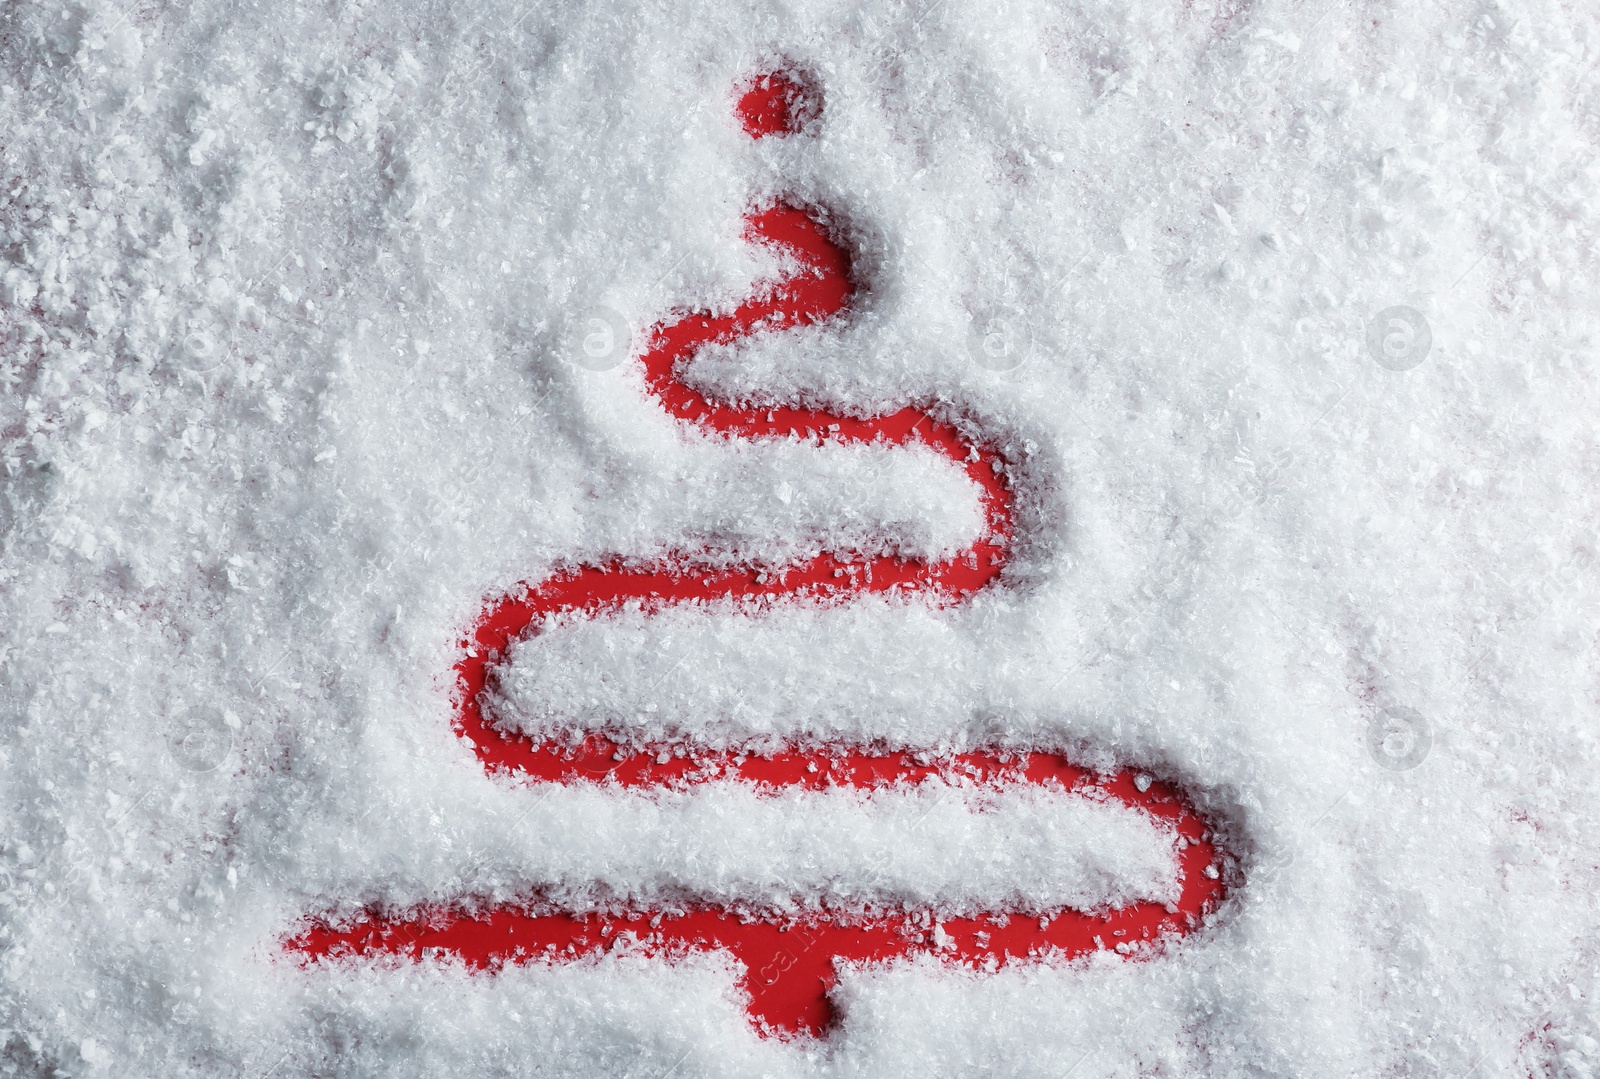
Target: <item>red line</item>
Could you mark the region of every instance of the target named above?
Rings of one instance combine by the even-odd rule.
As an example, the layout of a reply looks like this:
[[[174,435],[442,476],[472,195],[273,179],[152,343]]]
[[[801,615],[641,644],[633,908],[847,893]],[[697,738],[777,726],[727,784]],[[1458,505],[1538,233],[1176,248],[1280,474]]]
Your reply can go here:
[[[1178,857],[1183,884],[1180,898],[1170,908],[1144,901],[1104,912],[1053,911],[1047,916],[1002,911],[935,921],[926,911],[855,912],[853,916],[787,918],[768,913],[699,907],[675,915],[643,910],[573,913],[535,901],[515,905],[430,910],[386,917],[376,912],[351,925],[314,924],[290,946],[317,956],[449,955],[476,969],[494,970],[508,963],[561,962],[619,948],[663,958],[699,949],[726,949],[746,967],[750,1017],[763,1029],[783,1034],[822,1035],[833,1020],[827,994],[835,980],[835,962],[868,963],[921,954],[980,969],[995,969],[1009,962],[1065,959],[1102,949],[1116,949],[1129,957],[1147,958],[1160,953],[1168,942],[1195,929],[1223,895],[1222,883],[1213,876],[1218,849],[1204,834],[1204,824],[1171,790],[1156,783],[1141,794],[1127,774],[1097,787],[1116,800],[1143,808],[1175,830],[1183,845]],[[1028,772],[1077,771],[1050,754],[1034,754],[1024,766]]]
[[[800,271],[726,315],[688,314],[654,329],[642,361],[647,388],[672,417],[729,438],[927,446],[962,468],[979,489],[987,531],[971,548],[945,563],[834,551],[787,567],[713,566],[704,555],[684,554],[663,565],[639,566],[619,560],[574,568],[491,602],[462,651],[456,728],[487,770],[538,782],[603,782],[623,787],[679,786],[716,779],[813,790],[927,781],[942,776],[986,784],[1049,784],[1137,807],[1172,829],[1179,845],[1182,898],[1169,908],[1149,901],[1101,912],[1053,911],[1046,917],[1003,911],[945,920],[935,932],[929,911],[861,911],[800,919],[706,906],[674,912],[639,910],[588,912],[555,909],[534,896],[516,906],[474,907],[470,903],[398,914],[373,913],[353,925],[314,923],[286,946],[308,956],[445,954],[483,970],[510,962],[561,961],[619,947],[665,956],[706,948],[727,949],[746,965],[751,1016],[767,1030],[821,1034],[830,1022],[827,994],[838,960],[863,964],[923,952],[986,969],[1017,959],[1078,955],[1102,947],[1142,956],[1194,928],[1223,895],[1211,829],[1176,791],[1125,772],[1098,778],[1052,754],[981,751],[932,762],[905,750],[793,749],[765,755],[679,744],[633,746],[597,733],[576,744],[534,741],[489,723],[480,701],[508,647],[556,616],[600,618],[631,603],[650,613],[681,604],[734,599],[754,610],[780,603],[839,604],[866,593],[912,593],[935,605],[953,605],[999,580],[1013,540],[1012,494],[1003,461],[993,449],[918,406],[867,419],[812,409],[742,407],[708,398],[679,379],[680,366],[702,347],[820,323],[846,310],[855,292],[848,253],[832,239],[818,216],[782,203],[750,216],[748,236],[800,261]],[[740,102],[740,117],[753,137],[791,132],[818,112],[813,92],[791,78],[769,76],[756,82]]]

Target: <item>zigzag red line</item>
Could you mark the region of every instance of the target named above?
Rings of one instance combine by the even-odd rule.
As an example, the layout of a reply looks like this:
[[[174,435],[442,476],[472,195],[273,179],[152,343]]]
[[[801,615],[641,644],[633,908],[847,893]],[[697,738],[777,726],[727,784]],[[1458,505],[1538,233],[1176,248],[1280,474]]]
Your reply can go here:
[[[902,593],[938,605],[956,604],[999,580],[1012,542],[1013,499],[1005,466],[996,451],[921,407],[906,407],[886,416],[859,419],[815,409],[738,407],[706,397],[679,379],[680,366],[704,346],[819,323],[847,309],[854,293],[849,258],[818,218],[797,207],[781,204],[749,217],[749,239],[781,247],[803,270],[725,316],[693,314],[657,326],[642,357],[646,387],[672,417],[730,438],[926,445],[961,467],[980,490],[987,533],[962,554],[946,562],[830,553],[788,567],[717,566],[694,554],[645,568],[616,561],[561,573],[489,604],[458,663],[459,701],[455,727],[488,771],[538,782],[603,782],[639,789],[729,779],[787,788],[865,787],[958,776],[963,782],[1057,784],[1135,806],[1170,826],[1178,837],[1182,898],[1170,907],[1144,901],[1106,912],[1059,911],[1043,918],[1005,910],[935,923],[929,912],[891,910],[794,919],[708,906],[674,910],[563,911],[533,897],[517,906],[455,906],[389,916],[377,911],[355,925],[314,924],[287,946],[311,957],[350,954],[452,955],[479,969],[511,962],[558,961],[622,946],[661,956],[708,948],[728,949],[746,965],[751,1015],[762,1030],[817,1035],[832,1021],[827,996],[837,961],[874,962],[921,952],[986,969],[1027,957],[1070,957],[1103,947],[1142,956],[1197,926],[1223,895],[1212,829],[1175,790],[1125,771],[1109,777],[1093,775],[1054,754],[979,751],[931,761],[908,751],[830,748],[761,754],[688,745],[634,747],[596,733],[579,744],[537,743],[489,723],[482,709],[493,671],[509,647],[551,616],[601,617],[630,603],[650,613],[683,603],[742,600],[752,616],[778,602],[842,603],[866,593]],[[746,128],[756,137],[792,131],[806,101],[804,87],[777,76],[760,80],[739,103]]]

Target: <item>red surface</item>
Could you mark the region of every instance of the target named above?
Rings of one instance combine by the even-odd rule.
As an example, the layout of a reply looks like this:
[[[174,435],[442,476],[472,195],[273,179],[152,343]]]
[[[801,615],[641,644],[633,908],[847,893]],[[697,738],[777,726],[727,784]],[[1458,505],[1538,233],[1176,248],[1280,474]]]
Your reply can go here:
[[[745,131],[754,138],[798,133],[820,115],[820,96],[807,80],[794,72],[776,71],[753,79],[746,85],[736,106],[736,112]]]
[[[955,771],[965,766],[1020,782],[1060,781],[1077,789],[1092,788],[1116,800],[1141,807],[1177,830],[1182,897],[1170,908],[1147,902],[1102,912],[1052,911],[1048,917],[1003,911],[938,921],[925,911],[878,912],[850,917],[793,919],[705,907],[659,918],[650,910],[598,913],[567,913],[536,902],[511,906],[433,910],[397,917],[372,916],[349,925],[315,924],[290,946],[318,956],[394,954],[420,959],[427,955],[451,955],[476,969],[493,969],[506,963],[557,962],[617,949],[664,957],[696,949],[726,949],[745,966],[750,1015],[764,1031],[821,1035],[833,1021],[827,994],[835,979],[835,960],[866,963],[925,953],[986,970],[1014,960],[1065,959],[1099,949],[1114,949],[1131,957],[1155,955],[1169,941],[1190,931],[1222,896],[1221,881],[1206,875],[1218,852],[1205,837],[1205,824],[1169,788],[1157,783],[1140,793],[1127,773],[1099,782],[1051,754],[1032,754],[1003,765],[995,754],[964,754],[947,765]],[[900,759],[845,756],[840,762],[854,785],[868,785]],[[796,772],[807,786],[821,785],[800,763],[806,755],[791,754],[762,762],[785,775]],[[766,772],[746,765],[739,774]],[[620,771],[630,778],[638,775],[631,766]],[[935,939],[935,924],[946,939]]]
[[[752,612],[776,603],[842,603],[865,593],[900,592],[945,607],[997,582],[1013,537],[1012,499],[1007,472],[993,448],[915,405],[869,420],[798,408],[741,408],[708,399],[678,379],[678,366],[702,346],[819,323],[847,309],[854,292],[849,257],[812,212],[782,203],[749,217],[750,241],[782,247],[804,265],[801,271],[721,317],[689,313],[656,326],[642,358],[646,386],[672,417],[731,438],[926,444],[962,468],[978,487],[988,522],[986,535],[962,555],[941,564],[836,551],[786,568],[713,568],[702,555],[684,554],[666,565],[638,566],[620,560],[579,567],[490,602],[456,667],[460,690],[456,729],[488,771],[532,782],[602,782],[623,787],[677,786],[715,780],[740,780],[777,788],[865,787],[946,778],[987,784],[1053,784],[1136,806],[1171,825],[1180,843],[1181,900],[1170,907],[1141,902],[1113,912],[1055,911],[1045,918],[1002,911],[944,921],[937,940],[927,911],[856,912],[801,920],[707,907],[670,916],[646,910],[594,913],[550,909],[535,897],[515,907],[456,906],[398,914],[373,913],[352,925],[313,924],[287,946],[308,956],[443,954],[484,969],[510,962],[562,961],[620,947],[658,956],[725,948],[746,966],[751,1015],[765,1031],[819,1035],[831,1022],[827,994],[838,961],[873,962],[924,952],[987,969],[1008,961],[1045,956],[1069,957],[1104,947],[1139,956],[1194,928],[1222,895],[1209,828],[1176,791],[1152,782],[1141,793],[1132,771],[1098,778],[1049,753],[974,752],[939,760],[923,759],[912,750],[867,752],[842,746],[762,755],[682,744],[630,746],[596,733],[580,744],[536,743],[487,723],[479,699],[509,645],[538,633],[547,618],[600,617],[631,603],[649,612],[680,604],[733,599]],[[753,138],[793,133],[819,112],[815,93],[794,77],[774,74],[754,81],[738,103],[740,119]]]

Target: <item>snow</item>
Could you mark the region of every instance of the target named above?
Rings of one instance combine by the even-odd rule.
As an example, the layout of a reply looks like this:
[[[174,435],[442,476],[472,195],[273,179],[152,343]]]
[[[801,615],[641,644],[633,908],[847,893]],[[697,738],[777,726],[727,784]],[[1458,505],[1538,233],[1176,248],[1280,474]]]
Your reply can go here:
[[[23,1075],[1192,1075],[1590,1075],[1598,1073],[1596,634],[1596,20],[1589,11],[1544,0],[1465,7],[1112,3],[895,6],[804,0],[760,13],[725,4],[55,4],[12,1],[0,21],[0,1070]],[[929,452],[726,443],[675,429],[629,363],[594,371],[563,358],[571,319],[603,305],[642,330],[673,308],[736,302],[781,267],[741,236],[744,210],[781,194],[830,207],[867,287],[852,320],[697,357],[688,377],[723,396],[813,401],[860,415],[927,400],[999,434],[1020,463],[1018,546],[1003,586],[951,611],[881,600],[747,618],[709,609],[564,626],[507,668],[505,720],[528,728],[603,714],[707,734],[885,738],[955,747],[1007,739],[1180,783],[1227,831],[1243,877],[1213,924],[1150,962],[1099,956],[975,973],[921,961],[845,974],[839,1035],[824,1043],[758,1038],[725,959],[616,957],[474,977],[451,962],[298,967],[278,947],[308,911],[512,892],[540,876],[642,894],[683,876],[686,851],[715,840],[696,885],[720,895],[851,890],[948,903],[1163,894],[1166,840],[1145,818],[1051,793],[981,809],[961,794],[908,834],[921,792],[768,797],[730,789],[649,797],[530,791],[488,778],[449,730],[456,644],[489,596],[565,564],[694,548],[707,535],[773,562],[837,543],[929,555],[960,549],[982,528],[972,484]],[[782,63],[810,73],[825,105],[803,138],[750,141],[731,116],[739,80]],[[1015,366],[983,350],[998,325],[1023,342]]]

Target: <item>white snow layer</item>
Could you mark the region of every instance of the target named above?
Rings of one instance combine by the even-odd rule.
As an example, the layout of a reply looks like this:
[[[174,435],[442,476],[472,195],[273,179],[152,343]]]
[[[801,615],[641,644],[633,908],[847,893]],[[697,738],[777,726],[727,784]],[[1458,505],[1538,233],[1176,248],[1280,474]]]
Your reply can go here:
[[[1596,526],[1600,457],[1595,305],[1599,26],[1585,5],[1212,2],[702,4],[11,2],[0,6],[0,717],[0,1072],[32,1076],[1347,1076],[1591,1076],[1600,1071],[1597,963]],[[879,603],[744,622],[711,610],[571,629],[511,680],[563,707],[708,729],[884,735],[954,747],[1008,739],[1182,783],[1227,830],[1244,875],[1215,924],[1154,961],[1014,966],[989,977],[915,962],[845,976],[843,1029],[826,1044],[758,1038],[725,958],[619,959],[477,977],[448,964],[300,968],[277,953],[307,911],[512,893],[547,871],[575,891],[681,882],[691,829],[722,829],[706,889],[871,889],[873,881],[957,907],[995,891],[1038,903],[1074,889],[1157,887],[1160,836],[1105,820],[1027,864],[979,848],[986,829],[948,806],[949,865],[931,837],[884,855],[894,831],[810,823],[816,802],[704,794],[691,810],[491,782],[450,730],[453,647],[489,595],[567,563],[717,545],[775,561],[833,542],[929,552],[960,549],[981,526],[971,484],[927,454],[726,443],[680,432],[646,396],[636,366],[596,373],[562,362],[560,332],[574,313],[605,302],[645,327],[670,309],[738,300],[775,262],[740,239],[744,209],[784,193],[834,210],[866,288],[852,319],[703,357],[693,373],[724,392],[821,401],[861,413],[923,399],[977,421],[1022,465],[1019,550],[1002,588],[945,614]],[[782,62],[809,72],[826,98],[815,135],[752,142],[730,115],[736,82]],[[1011,372],[973,363],[967,334],[999,311],[1025,326],[1030,351]],[[1396,305],[1420,311],[1432,338],[1422,363],[1394,370],[1422,323],[1373,320]],[[634,814],[611,845],[573,836]],[[658,847],[643,818],[675,819]]]

